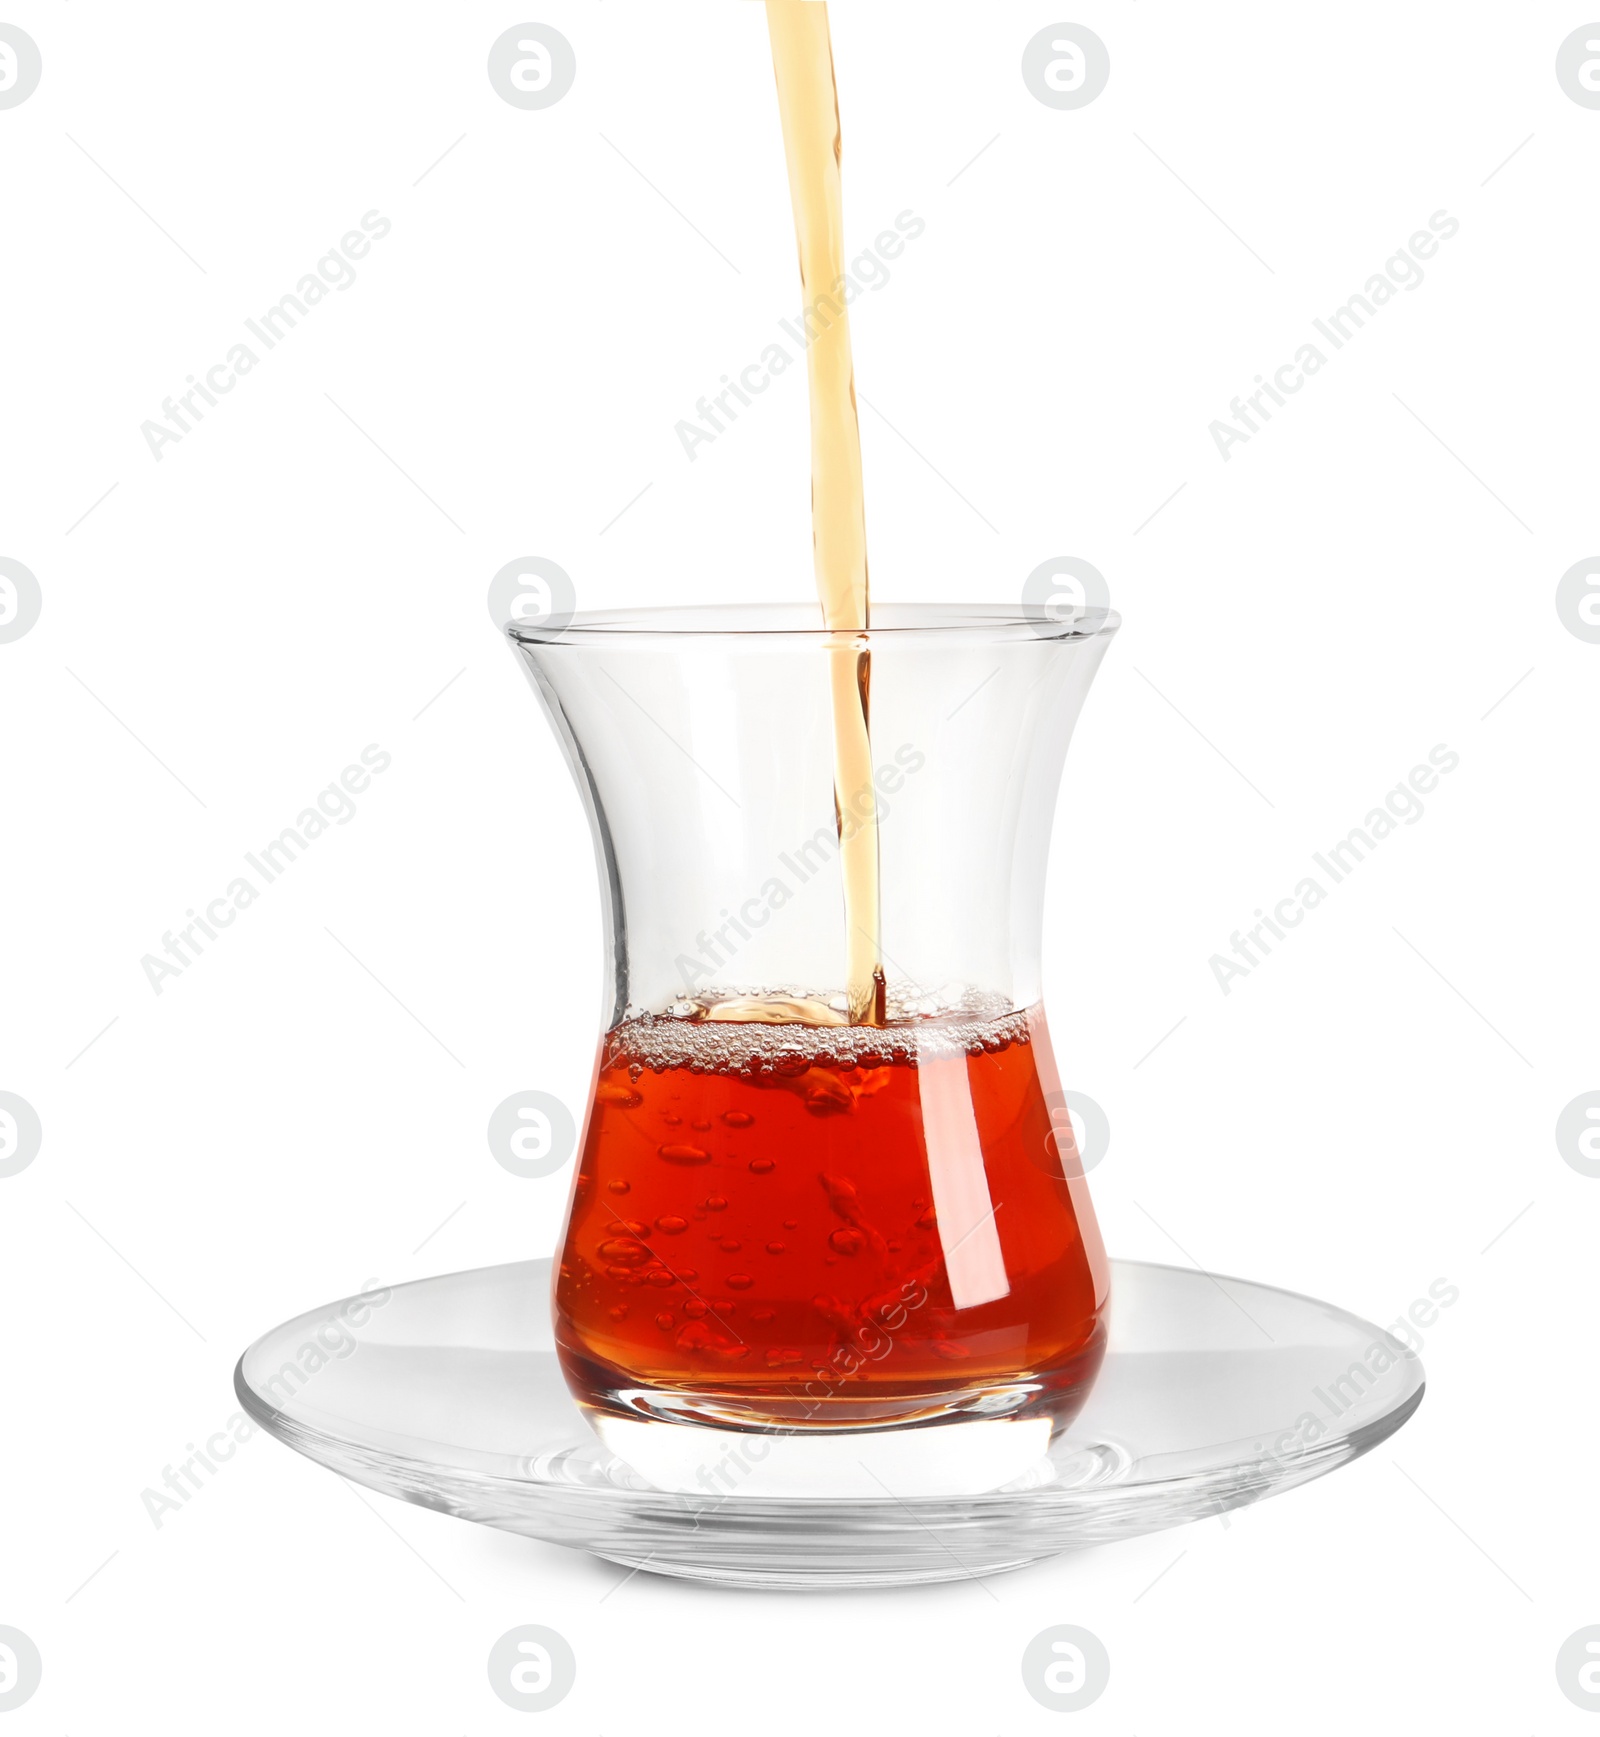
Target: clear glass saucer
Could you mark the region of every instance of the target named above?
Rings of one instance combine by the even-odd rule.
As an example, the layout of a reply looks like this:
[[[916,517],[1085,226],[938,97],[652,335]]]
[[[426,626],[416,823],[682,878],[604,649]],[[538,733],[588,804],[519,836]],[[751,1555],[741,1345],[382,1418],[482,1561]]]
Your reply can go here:
[[[881,1493],[846,1499],[754,1496],[716,1431],[683,1430],[715,1439],[701,1456],[700,1487],[664,1491],[599,1442],[568,1394],[557,1365],[550,1327],[550,1261],[540,1260],[447,1275],[365,1294],[288,1321],[253,1344],[238,1362],[234,1386],[248,1414],[289,1446],[365,1486],[463,1518],[670,1575],[750,1587],[819,1588],[935,1582],[1019,1567],[1065,1550],[1142,1534],[1248,1504],[1336,1469],[1394,1433],[1419,1405],[1425,1383],[1419,1358],[1378,1327],[1323,1302],[1247,1281],[1141,1262],[1114,1261],[1108,1355],[1085,1407],[1071,1427],[1000,1490],[954,1498],[906,1495],[880,1474]]]

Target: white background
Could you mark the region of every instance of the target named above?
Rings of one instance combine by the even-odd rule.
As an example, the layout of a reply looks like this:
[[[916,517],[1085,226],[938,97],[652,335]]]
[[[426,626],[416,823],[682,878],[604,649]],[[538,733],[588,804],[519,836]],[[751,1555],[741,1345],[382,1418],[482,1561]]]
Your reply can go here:
[[[157,1531],[140,1494],[236,1410],[228,1378],[242,1345],[279,1320],[358,1287],[548,1252],[570,1175],[520,1182],[489,1158],[489,1110],[527,1086],[581,1103],[598,1015],[598,909],[590,847],[564,765],[484,606],[490,575],[522,553],[559,561],[587,605],[808,595],[805,387],[796,369],[690,464],[672,425],[762,348],[799,296],[762,11],[751,4],[149,6],[19,1],[4,12],[41,46],[43,83],[0,121],[4,330],[0,550],[38,575],[43,616],[0,655],[5,880],[0,1080],[42,1116],[41,1156],[0,1186],[4,1517],[0,1617],[37,1641],[45,1684],[6,1731],[516,1730],[484,1677],[489,1645],[516,1622],[556,1625],[574,1645],[580,1676],[548,1729],[1056,1729],[1018,1675],[1022,1648],[1047,1623],[1092,1628],[1113,1660],[1086,1732],[1587,1729],[1554,1681],[1556,1647],[1599,1614],[1593,1493],[1595,1249],[1600,1187],[1560,1161],[1555,1116],[1599,1081],[1593,905],[1599,654],[1557,619],[1556,580],[1595,548],[1599,117],[1557,86],[1555,50],[1587,17],[1567,4],[864,5],[833,8],[852,248],[911,208],[928,227],[854,313],[874,582],[881,597],[1009,600],[1048,555],[1092,560],[1126,618],[1074,740],[1052,865],[1046,996],[1064,1074],[1108,1110],[1113,1145],[1091,1180],[1112,1251],[1273,1281],[1389,1322],[1442,1277],[1461,1297],[1425,1334],[1429,1397],[1400,1436],[1351,1468],[1256,1509],[976,1584],[826,1599],[704,1590],[619,1568],[351,1490],[261,1435]],[[152,459],[139,428],[374,207],[393,234],[185,440]],[[1443,208],[1461,232],[1257,437],[1221,461],[1206,427]],[[394,762],[329,834],[157,997],[139,964],[372,742]],[[1207,963],[1441,742],[1460,767],[1260,968],[1222,994]],[[1019,77],[1023,43],[1063,15],[1098,31],[1112,56],[1108,90],[1076,113],[1042,107]],[[573,91],[541,113],[507,106],[484,73],[490,41],[529,16],[561,29],[578,56]]]

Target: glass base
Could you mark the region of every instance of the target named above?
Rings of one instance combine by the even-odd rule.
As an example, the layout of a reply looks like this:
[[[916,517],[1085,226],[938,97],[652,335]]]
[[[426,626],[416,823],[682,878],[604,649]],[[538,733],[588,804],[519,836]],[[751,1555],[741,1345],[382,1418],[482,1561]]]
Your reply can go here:
[[[234,1382],[247,1413],[293,1448],[367,1486],[450,1514],[665,1574],[752,1587],[825,1588],[949,1580],[1021,1566],[1067,1549],[1134,1536],[1245,1505],[1335,1469],[1394,1433],[1421,1403],[1421,1362],[1377,1327],[1328,1304],[1250,1282],[1145,1263],[1114,1262],[1106,1360],[1079,1416],[1051,1439],[1049,1419],[975,1418],[926,1427],[836,1432],[805,1439],[650,1420],[607,1419],[599,1440],[565,1388],[550,1331],[550,1262],[535,1261],[434,1278],[334,1304],[277,1327],[244,1352]]]
[[[762,1401],[763,1421],[753,1424],[749,1399],[723,1391],[615,1386],[604,1389],[604,1405],[580,1400],[580,1410],[603,1444],[659,1489],[687,1495],[816,1500],[893,1495],[903,1498],[975,1495],[1005,1487],[1046,1456],[1052,1439],[1081,1410],[1104,1358],[1104,1328],[1063,1368],[1002,1382],[892,1391],[837,1383],[819,1400],[797,1381],[789,1395],[771,1394]],[[591,1378],[577,1384],[586,1395],[601,1391]]]
[[[904,1499],[980,1494],[1001,1488],[1028,1474],[1048,1453],[1052,1429],[1050,1419],[943,1421],[936,1425],[868,1431],[756,1432],[623,1419],[595,1413],[590,1419],[602,1443],[658,1489],[700,1499],[769,1498],[798,1502],[895,1496]]]

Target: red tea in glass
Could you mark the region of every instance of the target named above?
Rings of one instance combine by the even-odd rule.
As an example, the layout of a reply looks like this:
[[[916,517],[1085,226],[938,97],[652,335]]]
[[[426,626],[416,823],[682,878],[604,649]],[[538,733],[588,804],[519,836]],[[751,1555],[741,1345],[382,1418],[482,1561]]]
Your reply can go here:
[[[874,1028],[683,1021],[658,1017],[627,1022],[607,1035],[556,1281],[556,1342],[570,1386],[596,1412],[787,1430],[877,1427],[955,1417],[1064,1416],[1075,1411],[1102,1357],[1107,1266],[1063,1112],[1041,1011]]]

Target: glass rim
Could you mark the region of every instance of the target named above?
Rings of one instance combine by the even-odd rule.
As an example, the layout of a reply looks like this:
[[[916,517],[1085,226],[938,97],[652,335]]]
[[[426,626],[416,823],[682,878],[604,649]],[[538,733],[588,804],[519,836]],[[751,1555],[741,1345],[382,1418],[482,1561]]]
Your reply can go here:
[[[1121,626],[1121,616],[1114,610],[1088,607],[1063,620],[1042,606],[972,602],[943,603],[885,602],[873,604],[869,628],[859,631],[830,629],[817,620],[819,607],[815,599],[804,602],[646,606],[553,614],[541,620],[511,620],[502,626],[512,644],[609,646],[628,641],[654,643],[669,640],[761,641],[786,640],[823,644],[839,640],[926,640],[1079,642],[1113,635]]]

